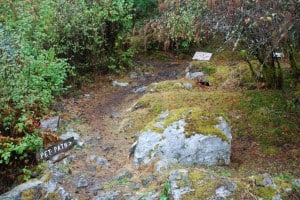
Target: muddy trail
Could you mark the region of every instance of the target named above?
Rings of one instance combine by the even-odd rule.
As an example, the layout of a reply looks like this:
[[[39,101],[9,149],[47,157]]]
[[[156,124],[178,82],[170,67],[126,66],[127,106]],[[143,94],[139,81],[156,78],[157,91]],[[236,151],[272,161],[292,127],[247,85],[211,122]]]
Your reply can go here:
[[[70,98],[63,101],[66,111],[62,114],[62,118],[69,122],[68,126],[73,128],[80,136],[85,145],[83,149],[75,149],[69,152],[73,159],[71,163],[66,166],[61,165],[61,169],[66,173],[61,184],[73,196],[80,199],[90,199],[97,195],[98,190],[109,189],[109,184],[119,172],[126,169],[134,173],[131,181],[140,181],[141,173],[145,173],[145,170],[133,169],[132,160],[128,157],[130,147],[134,142],[137,134],[121,129],[125,124],[121,124],[128,110],[133,106],[135,102],[143,93],[134,93],[133,90],[159,81],[177,79],[182,75],[189,61],[175,61],[169,62],[150,59],[141,61],[137,60],[137,66],[141,65],[143,69],[138,69],[139,72],[125,77],[98,76],[93,84],[90,84],[82,89],[82,94],[77,98]],[[128,87],[116,87],[112,86],[112,80],[120,81],[125,80],[130,83]],[[80,180],[81,175],[84,175],[84,179],[88,181],[88,187],[80,187],[76,186]],[[132,188],[119,188],[124,194],[124,190],[130,191]],[[116,190],[116,188],[111,188],[111,190]]]

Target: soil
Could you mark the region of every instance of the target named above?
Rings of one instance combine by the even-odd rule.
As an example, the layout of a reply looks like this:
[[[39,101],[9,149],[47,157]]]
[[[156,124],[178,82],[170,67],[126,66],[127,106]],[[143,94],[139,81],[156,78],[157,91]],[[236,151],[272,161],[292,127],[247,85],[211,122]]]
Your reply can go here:
[[[131,133],[120,129],[122,121],[128,111],[142,94],[136,94],[132,92],[133,89],[148,85],[154,82],[177,79],[184,71],[187,66],[189,61],[183,60],[176,60],[168,61],[149,58],[146,60],[136,60],[137,65],[141,65],[144,69],[148,67],[151,72],[146,74],[142,77],[135,79],[128,79],[128,77],[108,76],[96,76],[94,84],[89,84],[82,89],[82,95],[78,98],[73,98],[65,99],[62,103],[66,106],[67,112],[63,114],[63,118],[70,121],[75,130],[79,132],[86,145],[85,149],[73,150],[77,157],[67,169],[71,176],[65,178],[63,184],[65,188],[76,196],[82,199],[90,199],[94,196],[89,189],[90,187],[82,189],[74,188],[71,177],[82,173],[87,176],[91,186],[108,182],[123,168],[136,172],[132,180],[137,179],[143,174],[148,174],[141,169],[133,169],[132,159],[128,158],[130,146],[133,144],[136,138],[136,133]],[[88,157],[94,155],[105,158],[109,161],[110,165],[109,167],[96,166],[96,171],[89,171],[88,168],[95,166],[95,162],[90,161]],[[111,83],[112,79],[121,82],[124,80],[130,81],[129,87],[114,87]]]

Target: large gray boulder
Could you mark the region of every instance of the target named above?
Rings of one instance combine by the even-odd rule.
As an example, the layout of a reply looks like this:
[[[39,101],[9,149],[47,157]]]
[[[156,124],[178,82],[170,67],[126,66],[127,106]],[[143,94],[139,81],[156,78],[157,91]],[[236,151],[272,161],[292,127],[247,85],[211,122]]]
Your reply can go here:
[[[214,126],[221,131],[223,138],[219,137],[218,135],[197,133],[187,137],[185,128],[186,124],[185,119],[182,119],[175,121],[163,129],[162,133],[149,129],[139,135],[135,148],[134,157],[134,165],[144,165],[149,163],[155,159],[172,160],[173,163],[175,159],[178,163],[190,165],[197,164],[206,166],[223,165],[227,165],[230,163],[231,143],[232,138],[230,128],[226,121],[221,116],[216,119],[220,122]],[[163,118],[159,116],[159,121],[155,122],[153,126],[159,128],[163,128],[164,126]]]
[[[14,188],[10,191],[4,194],[0,195],[0,199],[3,200],[13,200],[32,199],[40,199],[42,195],[42,181],[38,180],[31,180],[31,181],[21,184]]]

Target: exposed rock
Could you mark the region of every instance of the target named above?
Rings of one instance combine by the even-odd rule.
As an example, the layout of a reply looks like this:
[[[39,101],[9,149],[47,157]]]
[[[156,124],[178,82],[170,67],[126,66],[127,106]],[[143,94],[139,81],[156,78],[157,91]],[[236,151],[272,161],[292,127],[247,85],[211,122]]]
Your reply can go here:
[[[118,118],[119,117],[119,113],[118,113],[114,111],[110,114],[110,118],[115,119],[113,118]]]
[[[148,193],[142,196],[144,197],[141,199],[150,200],[155,200],[159,199],[160,194],[157,192],[150,192]]]
[[[137,94],[138,93],[144,93],[146,91],[147,87],[145,86],[143,86],[132,90],[132,92]]]
[[[101,166],[108,167],[110,167],[110,163],[107,161],[108,160],[102,157],[97,157],[96,159],[96,163]]]
[[[130,78],[133,79],[138,79],[138,73],[135,72],[131,72],[130,74]]]
[[[295,186],[299,191],[300,189],[300,179],[294,179],[292,183],[294,186],[295,184]]]
[[[90,98],[92,96],[89,94],[84,94],[83,97],[86,98]]]
[[[101,148],[103,150],[101,151],[107,152],[113,149],[114,147],[114,145],[110,143],[105,145]]]
[[[136,148],[134,154],[134,163],[139,165],[140,164],[148,164],[156,155],[156,151],[159,147],[160,142],[162,138],[162,135],[151,131],[147,131],[140,135],[138,139]]]
[[[132,183],[127,184],[125,187],[130,190],[139,190],[141,188],[141,184],[139,183],[132,182]]]
[[[86,168],[87,171],[91,172],[95,172],[96,170],[96,166],[94,165],[87,165]]]
[[[33,180],[28,182],[27,182],[17,186],[10,191],[1,195],[0,194],[0,199],[3,200],[20,200],[25,198],[28,199],[40,199],[42,195],[42,181],[38,180]]]
[[[146,187],[157,178],[156,177],[154,174],[152,174],[143,179],[142,180],[141,182],[144,187]]]
[[[129,158],[133,156],[137,145],[137,141],[133,143],[129,149],[128,159]]]
[[[116,200],[120,199],[120,191],[109,191],[107,192],[103,192],[97,196],[92,199],[94,200]]]
[[[196,72],[190,73],[192,72],[187,72],[185,77],[187,78],[185,79],[195,79],[199,80],[200,78],[204,77],[204,73],[202,72]]]
[[[184,169],[178,169],[180,170],[175,170],[171,171],[169,177],[170,189],[170,193],[171,197],[175,200],[180,200],[182,195],[183,195],[189,192],[193,191],[193,189],[191,189],[191,184],[188,177],[188,170]]]
[[[60,135],[60,139],[65,140],[69,138],[74,137],[74,139],[76,143],[77,147],[81,147],[81,149],[84,145],[84,142],[80,141],[80,137],[78,133],[76,133],[73,129],[69,129],[69,131],[67,133]]]
[[[227,180],[223,181],[223,182],[222,186],[218,187],[215,192],[215,196],[212,199],[216,200],[227,199],[233,196],[234,192],[237,188],[237,185],[234,183],[230,182]]]
[[[58,183],[61,182],[62,178],[63,178],[64,174],[61,170],[58,170],[53,164],[51,165],[50,165],[48,169],[50,173],[50,175],[49,174],[42,177],[43,184],[43,188],[46,194],[55,192],[58,188]],[[50,176],[50,180],[49,177],[49,175]]]
[[[276,188],[276,186],[272,179],[272,177],[267,173],[265,173],[261,176],[263,176],[263,186],[265,187],[269,187]]]
[[[219,165],[227,165],[230,163],[231,135],[229,126],[223,118],[219,117],[219,124],[215,126],[226,136],[226,140],[222,139],[215,135],[205,135],[198,133],[186,138],[185,129],[186,124],[184,119],[179,120],[172,123],[166,128],[163,131],[163,133],[158,133],[149,129],[141,134],[138,139],[134,155],[134,162],[136,165],[147,164],[155,158],[165,159],[167,160],[172,159],[176,159],[178,163],[186,164],[190,165],[197,164],[208,166]]]
[[[126,82],[122,83],[124,82],[112,81],[112,85],[116,87],[126,87],[130,84]]]
[[[95,184],[95,185],[91,187],[91,190],[95,196],[97,195],[99,191],[104,189],[103,185],[99,184]]]
[[[89,185],[89,181],[88,181],[87,177],[86,177],[82,174],[77,174],[73,179],[73,185],[78,188],[84,188],[88,186]]]
[[[95,155],[90,155],[88,158],[89,161],[94,161],[95,160],[97,156]]]
[[[128,194],[124,194],[123,197],[124,199],[129,200],[139,200],[143,197],[139,196],[137,196],[130,193],[126,193]]]
[[[79,141],[79,137],[80,138],[78,133],[77,133],[72,129],[70,129],[67,133],[60,135],[60,139],[65,140],[69,138],[74,137],[75,142],[76,141]]]
[[[132,178],[133,175],[132,174],[129,170],[125,169],[124,169],[119,172],[117,174],[114,178],[116,180],[128,179]]]
[[[193,88],[193,84],[191,83],[184,83],[184,85],[185,89],[190,90]]]
[[[175,163],[177,163],[177,160],[175,159],[171,160],[173,159],[161,159],[163,160],[159,160],[155,165],[155,171],[159,173],[160,173],[164,171],[169,169],[170,165],[170,164]]]
[[[75,200],[77,199],[73,197],[70,193],[66,191],[63,187],[59,186],[56,192],[60,195],[60,199],[63,200]]]
[[[40,128],[42,132],[43,131],[49,130],[55,132],[58,130],[59,123],[60,117],[58,116],[53,117],[42,121],[41,122]]]

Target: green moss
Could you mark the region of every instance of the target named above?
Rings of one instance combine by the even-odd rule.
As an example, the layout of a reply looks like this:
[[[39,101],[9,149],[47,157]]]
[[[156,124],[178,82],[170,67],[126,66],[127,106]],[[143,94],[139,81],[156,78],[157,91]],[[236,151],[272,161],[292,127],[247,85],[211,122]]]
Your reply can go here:
[[[266,200],[272,200],[272,199],[276,194],[276,190],[274,188],[270,187],[257,187],[254,192],[256,195]]]
[[[197,108],[193,108],[188,114],[185,119],[186,123],[187,123],[185,127],[187,136],[190,136],[199,133],[199,134],[208,135],[215,135],[219,137],[224,141],[225,141],[229,142],[227,136],[218,129],[215,127],[219,122],[217,118],[216,114],[207,113]]]
[[[211,114],[204,111],[199,108],[192,107],[192,108],[188,107],[188,108],[175,109],[170,111],[168,115],[165,119],[158,119],[161,117],[159,116],[153,119],[150,123],[146,125],[142,132],[149,130],[149,129],[158,133],[162,133],[165,128],[166,128],[174,122],[179,120],[184,119],[186,123],[185,127],[185,131],[187,138],[195,134],[210,135],[216,135],[224,141],[229,141],[226,135],[222,133],[219,129],[215,127],[219,122],[216,114]],[[157,123],[160,123],[161,127],[156,126]]]
[[[191,199],[208,199],[214,195],[215,191],[218,186],[218,180],[213,179],[204,173],[197,170],[194,170],[189,173],[189,180],[190,180],[192,184],[192,188],[194,189],[194,192],[189,193],[185,195],[184,195],[182,199],[186,200]]]
[[[274,146],[268,146],[263,149],[263,153],[267,155],[276,155],[278,151],[278,148]]]
[[[51,192],[50,194],[49,192],[46,199],[56,200],[60,200],[61,199],[60,194],[59,194],[55,192]]]
[[[186,83],[190,83],[194,85],[194,82],[190,80],[186,80],[182,79],[183,80],[172,80],[164,81],[157,83],[153,83],[148,86],[149,90],[153,89],[156,92],[161,92],[175,90],[175,91],[182,90],[186,90],[186,89],[184,85]]]
[[[192,70],[191,68],[192,72],[199,71],[203,71],[205,74],[210,75],[214,74],[216,71],[216,66],[214,66],[211,62],[205,61],[193,61],[190,63]]]
[[[30,190],[23,191],[21,195],[21,199],[24,200],[28,200],[35,199],[36,193],[37,191],[34,189],[28,189]]]

